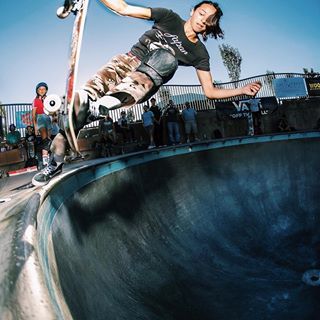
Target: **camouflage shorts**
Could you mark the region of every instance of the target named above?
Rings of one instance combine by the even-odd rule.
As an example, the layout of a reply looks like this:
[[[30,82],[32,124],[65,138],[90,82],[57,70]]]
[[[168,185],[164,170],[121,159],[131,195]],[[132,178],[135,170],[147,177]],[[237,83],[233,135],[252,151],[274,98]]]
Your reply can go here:
[[[122,54],[115,56],[94,75],[85,85],[83,89],[88,92],[91,99],[95,101],[105,95],[118,92],[125,92],[132,96],[133,100],[125,104],[125,106],[129,106],[139,101],[150,91],[153,86],[153,82],[148,76],[143,73],[136,71],[141,62],[141,61],[131,54]]]

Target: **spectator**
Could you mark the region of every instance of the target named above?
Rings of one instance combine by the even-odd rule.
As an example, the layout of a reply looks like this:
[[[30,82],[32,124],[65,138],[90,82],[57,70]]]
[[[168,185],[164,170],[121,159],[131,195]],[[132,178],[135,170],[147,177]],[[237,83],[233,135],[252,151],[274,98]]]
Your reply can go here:
[[[35,146],[36,140],[36,136],[34,132],[34,128],[32,126],[28,125],[26,128],[25,143],[25,145],[27,153],[27,160],[25,166],[26,167],[37,165],[36,155]]]
[[[28,125],[26,128],[26,130],[25,141],[32,142],[34,142],[36,138],[36,137],[33,126]]]
[[[144,105],[143,110],[144,108],[144,114],[143,112],[142,117],[143,125],[148,135],[150,143],[148,147],[148,149],[150,149],[155,148],[154,137],[153,139],[154,123],[154,115],[152,111],[150,111],[148,105]]]
[[[121,116],[118,121],[118,130],[123,136],[124,143],[130,142],[129,143],[134,141],[134,131],[132,126],[130,126],[129,122],[126,116],[126,112],[125,111],[121,111]]]
[[[178,108],[174,104],[173,100],[169,100],[169,103],[165,111],[165,115],[167,116],[167,125],[169,137],[169,143],[172,145],[179,144],[180,142],[179,120],[179,112]]]
[[[252,98],[248,101],[250,108],[250,112],[251,110],[252,116],[253,126],[254,134],[262,134],[261,125],[261,120],[260,103],[260,99]]]
[[[154,125],[153,136],[155,145],[158,147],[163,145],[162,132],[163,123],[162,118],[162,114],[161,110],[157,104],[156,106],[156,99],[152,97],[150,101],[151,103],[150,111],[154,114]]]
[[[133,110],[128,110],[126,116],[127,119],[129,123],[133,123],[135,118],[135,116]]]
[[[289,124],[285,114],[283,114],[280,118],[278,122],[278,128],[280,132],[288,132],[295,131],[297,130],[293,127],[289,126]]]
[[[46,165],[49,159],[48,154],[50,147],[50,132],[52,128],[51,122],[51,118],[45,114],[44,109],[44,100],[46,96],[48,89],[48,85],[43,82],[39,82],[36,87],[36,97],[33,102],[32,117],[36,136],[41,135],[41,140],[42,157],[42,161],[43,165]]]
[[[17,129],[16,131],[16,126],[14,124],[10,124],[9,129],[9,131],[6,136],[6,143],[8,147],[8,150],[15,149],[17,149],[18,148],[21,141],[21,135],[19,131]]]
[[[185,128],[185,132],[187,140],[187,143],[190,143],[190,139],[191,131],[194,136],[194,140],[197,141],[199,140],[197,136],[198,130],[197,126],[196,117],[197,113],[195,109],[191,107],[189,102],[186,102],[185,105],[186,108],[182,111],[182,118],[184,122]]]
[[[116,139],[115,133],[115,129],[113,120],[110,116],[108,112],[107,114],[104,118],[99,121],[99,134],[104,140],[111,139],[114,143]]]
[[[116,143],[116,138],[114,122],[112,118],[110,116],[108,112],[107,114],[104,118],[99,121],[99,132],[100,142],[102,149],[105,149],[105,155],[108,156],[112,156],[113,154],[112,146]]]

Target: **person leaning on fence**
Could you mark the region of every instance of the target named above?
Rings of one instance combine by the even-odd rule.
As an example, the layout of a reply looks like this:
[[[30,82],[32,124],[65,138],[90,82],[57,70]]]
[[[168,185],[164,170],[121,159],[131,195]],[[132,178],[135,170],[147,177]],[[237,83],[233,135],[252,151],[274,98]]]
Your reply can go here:
[[[199,140],[197,136],[198,130],[196,117],[197,115],[197,113],[195,109],[191,107],[189,102],[186,102],[185,105],[186,108],[182,111],[182,118],[184,122],[186,138],[187,138],[186,142],[189,143],[191,134],[192,133],[194,137],[194,140],[197,141]]]
[[[144,128],[148,135],[149,143],[148,149],[151,149],[156,147],[154,141],[153,135],[154,127],[154,121],[155,121],[153,112],[149,110],[149,109],[148,105],[144,105],[143,108],[144,111],[142,115],[142,119]]]
[[[111,109],[123,107],[130,107],[138,103],[143,103],[156,93],[159,89],[173,77],[179,65],[194,68],[205,95],[209,99],[219,99],[245,95],[255,96],[261,87],[261,83],[257,82],[250,83],[245,86],[232,89],[224,89],[215,87],[210,70],[210,56],[201,38],[205,42],[209,37],[218,38],[223,38],[223,32],[220,26],[220,21],[223,14],[217,2],[203,1],[196,4],[186,20],[182,19],[179,14],[167,8],[154,8],[131,5],[122,0],[100,0],[106,7],[119,15],[153,21],[153,26],[142,35],[139,39],[126,53],[115,56],[90,79],[85,84],[82,88],[76,92],[75,97],[73,121],[76,134],[87,124],[88,114],[90,110],[90,103],[103,97],[110,102],[104,108]],[[44,185],[55,175],[61,172],[67,141],[66,136],[62,133],[57,135],[53,142],[52,147],[54,151],[52,160],[47,169],[33,177],[33,183],[37,185]],[[99,113],[104,114],[103,107]],[[68,125],[65,129],[68,135]]]

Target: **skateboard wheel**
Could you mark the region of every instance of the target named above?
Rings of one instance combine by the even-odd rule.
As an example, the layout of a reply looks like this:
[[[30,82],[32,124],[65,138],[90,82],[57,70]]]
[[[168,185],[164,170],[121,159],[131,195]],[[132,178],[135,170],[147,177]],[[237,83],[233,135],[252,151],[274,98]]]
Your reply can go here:
[[[51,94],[46,97],[44,101],[44,112],[48,115],[52,114],[59,111],[60,108],[62,103],[61,99],[58,95],[54,94]]]
[[[57,15],[60,19],[64,19],[69,16],[70,12],[69,10],[65,10],[67,9],[63,6],[62,6],[58,8],[56,13]]]

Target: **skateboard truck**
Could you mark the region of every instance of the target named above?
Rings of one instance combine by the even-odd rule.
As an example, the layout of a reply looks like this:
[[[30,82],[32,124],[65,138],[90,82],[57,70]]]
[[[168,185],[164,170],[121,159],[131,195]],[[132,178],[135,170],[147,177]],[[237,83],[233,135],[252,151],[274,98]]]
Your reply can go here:
[[[82,5],[82,1],[80,0],[65,0],[64,3],[64,5],[58,8],[56,13],[57,15],[60,19],[64,19],[68,17],[72,11],[75,14],[79,11]]]

